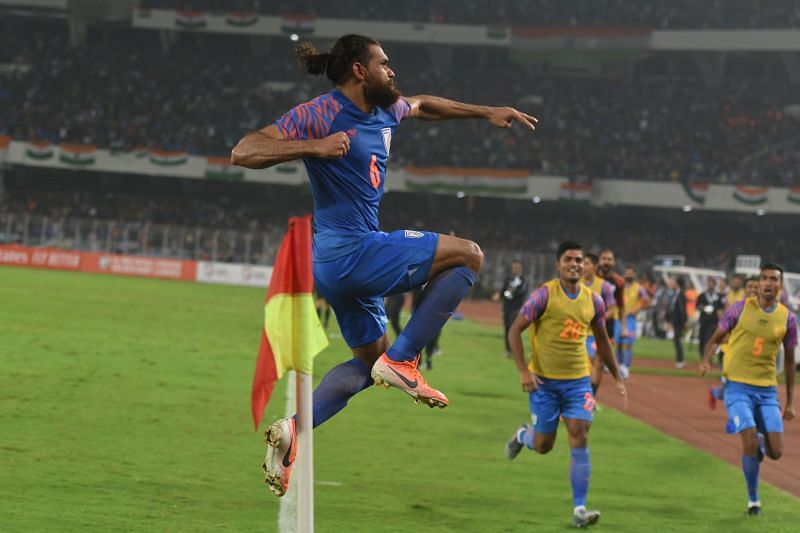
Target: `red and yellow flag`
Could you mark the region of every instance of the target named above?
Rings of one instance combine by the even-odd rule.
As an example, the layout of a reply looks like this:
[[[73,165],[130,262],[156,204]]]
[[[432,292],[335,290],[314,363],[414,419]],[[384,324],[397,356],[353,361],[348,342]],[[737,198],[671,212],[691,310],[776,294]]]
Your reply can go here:
[[[252,415],[257,430],[276,381],[289,369],[310,374],[313,368],[313,358],[328,345],[328,340],[317,316],[312,293],[313,285],[311,235],[311,216],[307,215],[303,217],[292,217],[289,221],[289,228],[279,248],[265,302],[265,316],[251,396]]]

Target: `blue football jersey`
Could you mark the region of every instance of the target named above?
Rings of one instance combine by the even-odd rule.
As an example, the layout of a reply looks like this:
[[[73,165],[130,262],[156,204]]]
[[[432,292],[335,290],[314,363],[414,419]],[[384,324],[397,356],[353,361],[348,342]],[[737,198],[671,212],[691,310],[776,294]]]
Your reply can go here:
[[[335,90],[294,107],[277,121],[276,125],[285,140],[302,140],[319,139],[338,132],[346,132],[350,140],[350,150],[342,159],[303,158],[310,181],[314,205],[314,260],[319,261],[330,261],[353,253],[359,246],[360,241],[371,232],[378,231],[378,209],[384,190],[384,182],[393,134],[400,121],[410,113],[410,104],[402,97],[388,109],[376,107],[370,115],[360,110],[341,91]]]

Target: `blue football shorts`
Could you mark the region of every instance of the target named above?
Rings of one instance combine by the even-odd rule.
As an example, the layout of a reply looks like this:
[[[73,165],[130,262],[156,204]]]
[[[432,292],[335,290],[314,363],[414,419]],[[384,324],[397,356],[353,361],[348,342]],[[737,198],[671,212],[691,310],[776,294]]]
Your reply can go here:
[[[783,424],[777,388],[773,386],[767,387],[755,386],[739,382],[728,380],[724,387],[724,400],[728,417],[727,428],[728,433],[737,434],[742,431],[754,427],[761,433],[773,432],[778,433],[783,433]]]
[[[316,285],[334,310],[344,339],[351,348],[367,345],[382,337],[386,331],[388,321],[384,308],[383,298],[388,295],[405,292],[425,283],[434,260],[439,239],[438,233],[407,230],[400,230],[389,233],[383,232],[373,232],[363,239],[359,249],[352,254],[330,261],[314,262],[314,276]]]
[[[539,433],[549,434],[556,431],[560,415],[567,419],[578,419],[592,422],[595,402],[589,376],[577,379],[568,379],[564,380],[540,378],[543,383],[539,385],[538,390],[529,394],[530,408],[535,431]]]
[[[627,333],[626,344],[632,344],[637,338],[637,326],[638,326],[636,318],[634,315],[627,315],[626,318],[626,323]]]

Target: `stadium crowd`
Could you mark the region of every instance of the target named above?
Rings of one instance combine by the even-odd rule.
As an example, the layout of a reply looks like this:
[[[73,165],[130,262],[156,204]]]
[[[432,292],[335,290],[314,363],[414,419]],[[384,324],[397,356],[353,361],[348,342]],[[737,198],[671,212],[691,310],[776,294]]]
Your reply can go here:
[[[395,165],[518,168],[536,173],[587,178],[618,178],[787,185],[794,183],[800,169],[800,123],[784,110],[796,102],[796,91],[780,68],[780,58],[728,57],[728,75],[712,88],[703,83],[690,57],[655,56],[639,62],[630,82],[601,77],[567,77],[544,65],[522,66],[498,51],[456,48],[448,61],[419,61],[426,49],[411,45],[387,45],[400,87],[408,94],[434,93],[465,101],[515,105],[530,111],[541,120],[536,133],[495,130],[478,121],[450,123],[413,123],[400,129],[392,154]],[[0,20],[0,64],[0,131],[16,138],[85,143],[115,150],[129,150],[140,146],[208,155],[226,155],[242,134],[268,124],[287,108],[327,89],[327,80],[304,77],[294,62],[289,44],[282,40],[272,40],[267,51],[256,52],[245,38],[206,34],[181,34],[165,52],[152,32],[99,27],[92,33],[87,48],[70,49],[65,24],[16,23],[9,17]]]
[[[320,0],[141,0],[140,5],[146,8],[158,8],[215,11],[248,11],[270,15],[293,14],[312,14],[318,17],[462,24],[509,24],[531,26],[639,26],[664,29],[749,28],[791,28],[800,23],[800,5],[784,0],[675,0],[668,1],[644,0],[633,2],[625,0],[530,0],[523,2],[511,0],[441,0],[434,2],[415,0],[400,2],[376,2],[361,0],[343,0],[335,2]]]

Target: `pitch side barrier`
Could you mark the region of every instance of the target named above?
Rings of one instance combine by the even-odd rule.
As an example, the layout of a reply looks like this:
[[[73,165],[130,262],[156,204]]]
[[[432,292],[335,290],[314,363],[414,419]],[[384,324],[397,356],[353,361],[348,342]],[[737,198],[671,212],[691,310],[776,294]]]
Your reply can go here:
[[[65,250],[54,248],[37,248],[13,245],[0,245],[0,265],[72,271],[96,274],[108,274],[146,278],[166,279],[264,288],[268,286],[272,272],[272,266],[262,266],[174,259],[93,252]]]
[[[682,278],[692,283],[699,294],[706,290],[706,283],[709,278],[712,278],[719,282],[719,280],[726,277],[726,272],[719,270],[683,266],[655,266],[653,270],[659,273],[665,282],[669,278]]]

